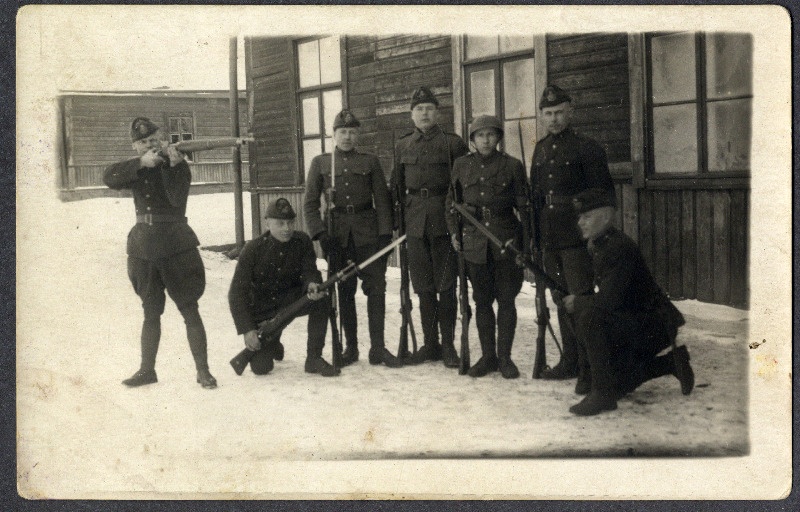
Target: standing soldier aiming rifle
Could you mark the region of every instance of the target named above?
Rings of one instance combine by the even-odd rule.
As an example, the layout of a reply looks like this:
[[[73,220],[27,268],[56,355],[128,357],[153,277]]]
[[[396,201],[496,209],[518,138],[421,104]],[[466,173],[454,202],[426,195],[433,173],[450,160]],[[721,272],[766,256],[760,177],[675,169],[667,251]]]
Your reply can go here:
[[[326,254],[335,253],[339,262],[362,261],[390,243],[392,236],[392,205],[385,178],[376,156],[356,151],[360,122],[349,110],[344,110],[336,116],[333,124],[335,147],[333,154],[318,155],[312,161],[306,183],[304,211],[308,231],[312,238],[318,241]],[[384,364],[389,367],[400,367],[403,363],[386,349],[384,336],[387,257],[383,257],[369,266],[359,271],[363,292],[367,297],[367,309],[370,343],[369,364]],[[355,298],[357,283],[354,278],[339,284],[339,311],[347,345],[340,360],[344,366],[358,361],[357,319]],[[321,196],[335,184],[335,194],[326,195],[332,203],[326,220],[332,224],[332,232],[328,231],[320,213]]]
[[[273,318],[287,305],[306,295],[312,300],[297,314],[308,315],[308,333],[305,372],[329,377],[338,375],[339,371],[322,358],[327,328],[329,302],[323,299],[327,294],[319,291],[322,277],[316,266],[316,257],[311,240],[306,234],[295,230],[295,213],[287,199],[280,198],[270,202],[266,210],[267,231],[259,237],[248,242],[241,251],[228,294],[230,310],[238,333],[243,335],[246,347],[255,353],[249,359],[251,370],[258,375],[268,374],[274,367],[274,360],[283,360],[284,348],[280,341],[280,331],[267,339],[259,338],[259,328],[261,324]]]
[[[571,97],[559,87],[551,85],[544,90],[539,104],[540,118],[549,133],[535,145],[530,172],[533,206],[536,210],[537,225],[533,226],[541,245],[541,255],[545,272],[573,295],[591,294],[593,289],[591,259],[577,225],[577,216],[572,207],[572,196],[589,188],[606,189],[610,198],[614,197],[613,183],[609,172],[606,154],[602,147],[592,139],[578,135],[570,126],[572,112]],[[567,379],[579,376],[578,388],[586,387],[588,371],[585,355],[578,347],[572,315],[564,309],[563,294],[550,290],[556,305],[563,346],[563,354],[558,364],[551,369],[546,369],[540,374],[543,379]]]
[[[205,288],[205,271],[198,249],[199,241],[187,221],[185,214],[192,174],[181,152],[170,146],[163,155],[164,136],[159,127],[146,118],[138,117],[131,124],[131,140],[138,157],[109,166],[104,173],[104,183],[112,189],[132,189],[136,213],[136,223],[129,233],[127,245],[129,278],[137,295],[141,298],[144,314],[141,336],[141,368],[130,378],[122,382],[130,388],[157,382],[155,363],[161,335],[161,316],[164,311],[167,291],[183,317],[197,373],[197,382],[205,388],[215,388],[218,384],[209,371],[207,359],[207,337],[197,303]]]
[[[421,87],[414,91],[411,101],[411,117],[415,127],[414,131],[402,137],[395,146],[395,160],[392,176],[392,190],[398,190],[395,184],[404,183],[405,187],[394,200],[403,202],[410,274],[414,290],[418,296],[424,343],[409,359],[412,364],[442,360],[446,367],[458,368],[459,361],[454,342],[457,303],[455,289],[457,263],[445,219],[445,197],[449,189],[452,164],[455,159],[468,153],[468,148],[462,139],[454,134],[444,132],[437,123],[439,102],[428,87]],[[441,331],[441,345],[438,339]]]
[[[524,280],[523,265],[529,253],[519,254],[517,259],[511,251],[505,251],[493,244],[474,226],[466,223],[462,229],[463,242],[459,244],[456,217],[449,206],[458,199],[451,191],[447,196],[448,220],[454,248],[463,252],[476,306],[476,322],[483,356],[466,372],[473,377],[481,377],[499,369],[503,377],[509,379],[519,377],[519,371],[510,357],[517,320],[515,301]],[[469,137],[477,151],[457,159],[454,164],[452,178],[455,190],[461,189],[465,208],[498,238],[504,241],[512,240],[516,247],[528,247],[529,215],[528,186],[522,162],[496,149],[503,136],[503,128],[500,120],[493,116],[478,116],[470,127]],[[499,304],[496,318],[493,308],[494,300]]]

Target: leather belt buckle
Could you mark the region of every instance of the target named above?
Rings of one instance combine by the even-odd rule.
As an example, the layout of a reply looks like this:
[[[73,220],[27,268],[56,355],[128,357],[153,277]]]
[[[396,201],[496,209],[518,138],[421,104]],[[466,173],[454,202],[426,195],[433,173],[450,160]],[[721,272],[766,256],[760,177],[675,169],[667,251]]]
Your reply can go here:
[[[430,193],[429,189],[425,188],[421,188],[420,190],[419,188],[419,194],[423,199],[427,199],[430,195]]]
[[[544,196],[545,200],[545,205],[547,205],[549,206],[553,204],[552,195],[548,194]]]
[[[345,208],[346,213],[351,214],[355,213],[355,209],[354,205],[347,205]]]
[[[144,214],[144,223],[145,223],[151,226],[153,225],[153,217],[151,213],[148,213]]]
[[[487,207],[481,207],[481,212],[482,218],[487,220],[492,218],[492,213],[491,208]]]

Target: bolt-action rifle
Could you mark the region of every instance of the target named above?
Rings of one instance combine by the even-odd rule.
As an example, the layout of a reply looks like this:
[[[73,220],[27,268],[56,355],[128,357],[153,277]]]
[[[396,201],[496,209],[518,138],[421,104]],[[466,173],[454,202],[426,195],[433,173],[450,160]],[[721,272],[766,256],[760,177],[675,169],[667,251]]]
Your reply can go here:
[[[464,211],[461,183],[457,181],[451,184],[453,199],[453,207],[455,208],[456,220],[456,238],[458,246],[457,254],[458,258],[459,292],[459,302],[461,318],[461,341],[459,366],[458,373],[463,376],[468,372],[470,365],[469,328],[472,312],[469,302],[467,273],[463,250],[463,218],[462,211]]]
[[[544,340],[547,330],[551,333],[560,352],[561,347],[549,322],[549,311],[546,305],[545,289],[548,287],[565,295],[569,293],[560,286],[552,277],[545,273],[539,263],[523,256],[523,262],[526,268],[534,274],[536,289],[537,322],[539,329],[537,336],[533,378],[539,378],[546,365],[546,355],[544,347]],[[454,203],[453,206],[462,217],[473,225],[503,252],[508,251],[516,258],[523,254],[514,244],[513,238],[503,242],[472,215],[462,204]]]
[[[176,142],[168,145],[168,147],[173,147],[183,153],[191,153],[199,151],[203,151],[231,147],[240,146],[249,142],[254,142],[254,137],[221,137],[217,138],[188,140]],[[158,153],[163,158],[167,159],[166,147]]]
[[[258,331],[259,340],[267,341],[283,330],[312,300],[308,295],[304,295],[279,312],[272,318],[261,324]],[[394,241],[359,264],[351,262],[342,269],[335,272],[329,272],[329,278],[318,287],[318,292],[325,292],[330,293],[338,283],[345,281],[355,276],[359,271],[385,255],[405,240],[405,235]],[[233,358],[230,363],[237,375],[241,375],[256,352],[246,348]]]
[[[326,256],[327,260],[329,275],[338,271],[340,264],[339,250],[336,238],[335,227],[333,217],[336,199],[335,174],[335,148],[331,152],[330,187],[326,192],[326,207],[327,211],[326,220],[327,225],[326,228],[330,243]],[[329,320],[331,327],[331,337],[332,359],[331,363],[335,371],[340,365],[343,353],[341,339],[340,318],[338,314],[338,284],[334,283],[330,291],[331,306],[329,310]],[[335,250],[332,246],[336,245]]]
[[[400,305],[401,321],[399,345],[397,357],[402,360],[406,360],[409,356],[417,351],[417,341],[411,313],[413,306],[410,294],[410,280],[407,244],[403,243],[398,246],[400,271]],[[404,172],[397,170],[397,181],[394,188],[395,210],[395,215],[398,220],[398,237],[405,237],[406,233],[405,214],[405,187]],[[413,345],[413,352],[409,352],[409,334]]]

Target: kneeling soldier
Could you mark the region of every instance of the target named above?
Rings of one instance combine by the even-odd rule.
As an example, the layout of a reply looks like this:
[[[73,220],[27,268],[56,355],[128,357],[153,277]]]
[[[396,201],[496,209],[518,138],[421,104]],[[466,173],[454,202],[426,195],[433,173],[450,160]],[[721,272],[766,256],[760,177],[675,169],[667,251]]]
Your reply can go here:
[[[592,257],[597,292],[590,295],[568,295],[563,302],[568,312],[575,314],[577,339],[585,348],[590,370],[590,379],[580,379],[576,387],[576,394],[589,394],[580,402],[570,408],[570,412],[580,416],[594,415],[606,410],[616,409],[618,398],[632,391],[648,380],[666,375],[675,375],[680,382],[682,393],[688,396],[694,385],[694,377],[686,347],[681,346],[664,355],[656,355],[674,343],[678,328],[685,323],[683,317],[653,279],[635,242],[613,226],[614,202],[605,189],[588,189],[575,196],[573,204],[579,216],[578,224]]]
[[[463,249],[458,246],[456,217],[449,207],[455,199],[452,187],[447,197],[447,219],[453,247],[463,252],[476,306],[476,322],[483,356],[468,371],[468,375],[478,378],[499,369],[504,378],[519,378],[519,371],[510,357],[517,320],[515,299],[521,289],[524,276],[522,265],[517,263],[509,252],[503,253],[473,226],[466,223],[463,227]],[[529,223],[528,186],[522,162],[496,149],[503,136],[503,129],[500,120],[493,116],[478,116],[471,125],[469,138],[478,151],[458,158],[453,165],[452,181],[455,188],[460,188],[463,202],[490,231],[503,241],[512,239],[517,247],[528,248],[529,225],[524,227],[515,214],[515,210],[524,223]],[[496,318],[493,308],[494,300],[499,304]]]
[[[308,233],[318,241],[326,254],[332,254],[340,267],[349,260],[357,262],[362,261],[390,243],[392,236],[392,205],[385,178],[377,156],[356,151],[360,122],[349,110],[344,110],[336,116],[333,124],[335,147],[333,154],[328,153],[313,157],[306,183],[304,210]],[[367,297],[367,312],[370,342],[369,361],[372,365],[382,364],[394,368],[402,366],[402,362],[386,349],[384,337],[387,255],[360,271],[358,275],[362,282],[362,290]],[[339,284],[339,311],[347,345],[342,357],[342,365],[348,365],[358,361],[357,321],[355,297],[357,285],[357,279],[350,279]],[[332,217],[333,233],[328,233],[320,213],[321,196],[334,188],[334,207],[329,213]],[[335,175],[331,177],[332,159],[334,157]]]
[[[272,370],[275,360],[282,360],[284,352],[279,336],[269,340],[259,340],[258,328],[261,323],[272,318],[284,307],[307,294],[313,300],[301,315],[308,315],[308,336],[305,369],[306,373],[317,373],[323,376],[336,376],[339,372],[321,357],[326,335],[329,306],[328,300],[321,300],[326,294],[317,292],[322,277],[316,266],[316,256],[309,236],[294,229],[296,214],[287,199],[279,198],[269,203],[265,217],[268,229],[262,236],[247,243],[240,254],[228,295],[230,308],[238,334],[243,334],[246,347],[256,353],[249,363],[254,374],[263,375]]]

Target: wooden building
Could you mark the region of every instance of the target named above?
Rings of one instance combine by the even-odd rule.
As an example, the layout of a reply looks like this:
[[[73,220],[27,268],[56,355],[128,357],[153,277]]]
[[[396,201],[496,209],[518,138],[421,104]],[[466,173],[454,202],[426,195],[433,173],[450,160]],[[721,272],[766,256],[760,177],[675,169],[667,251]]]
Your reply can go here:
[[[119,192],[109,190],[102,182],[102,172],[109,164],[135,156],[130,142],[130,124],[135,117],[144,116],[163,127],[171,142],[184,140],[231,136],[229,92],[225,91],[146,91],[142,92],[69,92],[59,96],[61,164],[58,186],[63,199],[76,199],[101,195],[119,195]],[[232,151],[228,148],[198,152],[192,155],[190,167],[193,175],[193,192],[230,190],[232,182]],[[240,117],[240,132],[246,136],[248,125],[246,95],[240,91],[239,103]],[[242,160],[247,161],[247,147],[243,145]]]
[[[302,217],[303,186],[308,164],[315,155],[331,149],[331,121],[342,105],[352,109],[362,123],[361,149],[378,155],[387,178],[391,172],[395,140],[413,128],[408,108],[412,90],[421,84],[430,87],[441,102],[440,125],[464,136],[470,119],[481,114],[498,115],[505,124],[504,150],[530,164],[534,143],[546,133],[537,121],[539,96],[547,84],[557,84],[572,94],[575,111],[573,127],[600,142],[607,152],[618,196],[618,225],[638,242],[657,280],[672,298],[691,298],[739,307],[748,307],[748,243],[750,188],[750,137],[752,94],[752,40],[749,35],[689,33],[627,34],[601,34],[476,37],[439,35],[279,37],[248,38],[245,45],[250,128],[257,140],[250,153],[253,235],[258,235],[267,201],[280,195],[290,199]]]

